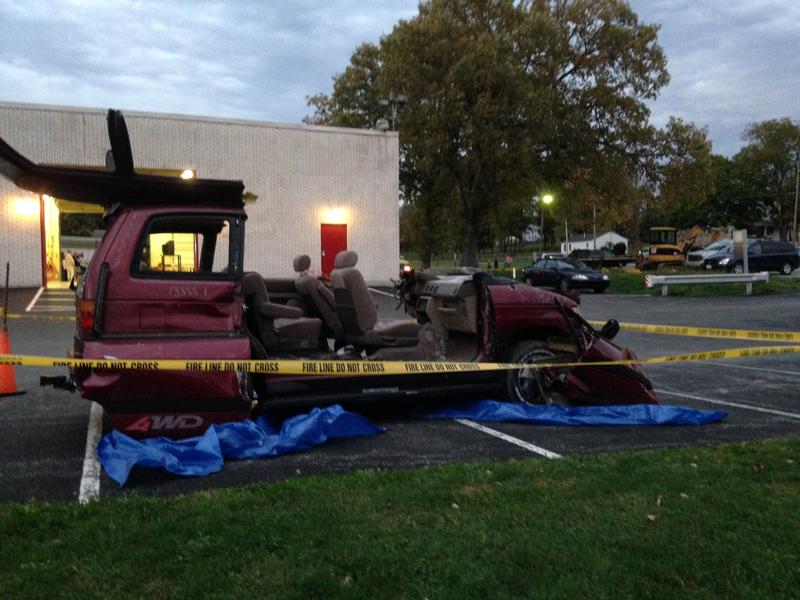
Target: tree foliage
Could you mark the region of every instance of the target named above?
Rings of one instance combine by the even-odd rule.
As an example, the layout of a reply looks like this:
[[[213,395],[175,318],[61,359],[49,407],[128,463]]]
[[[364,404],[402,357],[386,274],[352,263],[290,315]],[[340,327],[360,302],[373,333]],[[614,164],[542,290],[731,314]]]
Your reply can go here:
[[[741,186],[739,193],[743,198],[749,198],[750,203],[762,207],[764,220],[775,224],[785,235],[792,228],[797,166],[800,159],[800,124],[786,118],[764,121],[749,125],[744,133],[743,138],[747,143],[734,158],[740,172]]]
[[[379,101],[394,90],[408,97],[399,120],[401,147],[401,184],[415,230],[415,241],[426,264],[437,247],[459,245],[463,264],[477,264],[477,249],[483,237],[518,235],[533,218],[533,197],[546,190],[556,195],[552,214],[585,225],[595,205],[607,223],[625,221],[642,208],[640,181],[645,170],[643,154],[654,140],[646,101],[655,97],[668,80],[665,57],[657,41],[658,26],[643,23],[623,0],[433,0],[420,5],[418,16],[400,23],[376,45],[364,44],[355,51],[346,70],[334,78],[333,93],[308,99],[315,112],[306,121],[368,128],[389,115]]]

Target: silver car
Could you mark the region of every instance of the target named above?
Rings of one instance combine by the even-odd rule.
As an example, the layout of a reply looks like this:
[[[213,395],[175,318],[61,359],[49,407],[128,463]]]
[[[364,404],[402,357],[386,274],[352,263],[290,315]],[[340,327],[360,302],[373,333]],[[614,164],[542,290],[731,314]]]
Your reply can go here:
[[[698,268],[702,266],[704,259],[716,254],[730,252],[732,247],[732,239],[722,239],[714,242],[701,250],[690,252],[687,256],[685,263],[686,267],[694,267]]]

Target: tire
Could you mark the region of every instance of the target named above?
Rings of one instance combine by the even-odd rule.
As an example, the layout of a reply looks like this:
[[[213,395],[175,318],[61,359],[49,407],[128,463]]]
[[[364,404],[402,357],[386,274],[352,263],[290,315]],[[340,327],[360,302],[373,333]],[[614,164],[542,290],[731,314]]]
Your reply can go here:
[[[736,264],[735,264],[732,270],[732,271],[737,274],[741,274],[745,271],[744,270],[743,264],[739,263],[738,263]]]
[[[562,294],[566,294],[569,290],[569,280],[565,278],[561,278],[558,282],[556,286],[556,290]]]
[[[533,282],[531,278],[527,278],[527,276],[524,280],[525,284],[529,286],[533,287]]]
[[[791,264],[787,262],[785,263],[784,263],[781,269],[782,274],[786,275],[790,275],[792,273],[793,269]]]
[[[605,292],[607,288],[603,287],[599,287],[594,289],[595,293],[600,294],[606,293]]]
[[[537,405],[554,403],[556,399],[552,391],[548,390],[547,376],[542,370],[528,369],[514,369],[506,371],[504,378],[504,386],[506,398],[511,401]],[[543,342],[532,340],[526,340],[513,345],[509,357],[509,362],[526,364],[540,362],[547,362],[556,356]]]

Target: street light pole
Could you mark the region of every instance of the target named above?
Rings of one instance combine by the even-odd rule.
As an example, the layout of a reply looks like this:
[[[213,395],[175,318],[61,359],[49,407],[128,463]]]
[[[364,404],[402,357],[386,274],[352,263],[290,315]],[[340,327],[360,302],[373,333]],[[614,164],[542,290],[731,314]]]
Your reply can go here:
[[[544,215],[544,207],[552,203],[553,201],[553,196],[550,194],[545,194],[540,197],[539,203],[539,207],[541,219],[540,240],[541,238],[541,248],[542,254],[545,250]]]
[[[793,231],[793,241],[796,245],[798,243],[797,232],[797,224],[798,202],[798,196],[800,193],[800,157],[796,161],[796,175],[795,198],[794,208]]]
[[[390,91],[388,99],[384,99],[380,100],[380,105],[391,109],[391,129],[395,132],[398,110],[408,101],[405,95],[396,95],[394,91]]]
[[[540,235],[541,245],[541,250],[543,254],[545,248],[544,227],[544,207],[541,203],[539,208],[541,215]]]

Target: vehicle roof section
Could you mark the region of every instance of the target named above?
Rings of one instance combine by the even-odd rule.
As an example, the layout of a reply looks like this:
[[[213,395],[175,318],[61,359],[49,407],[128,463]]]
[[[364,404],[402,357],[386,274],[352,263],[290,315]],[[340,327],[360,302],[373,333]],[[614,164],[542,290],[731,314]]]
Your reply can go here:
[[[113,171],[106,171],[38,165],[29,160],[0,138],[0,174],[22,189],[63,199],[87,203],[99,204],[107,208],[115,204],[136,205],[158,205],[162,204],[242,208],[244,186],[241,181],[198,179],[185,180],[180,178],[138,174],[134,171],[127,132],[122,115],[115,111],[109,111],[109,132],[113,155],[117,168]]]

